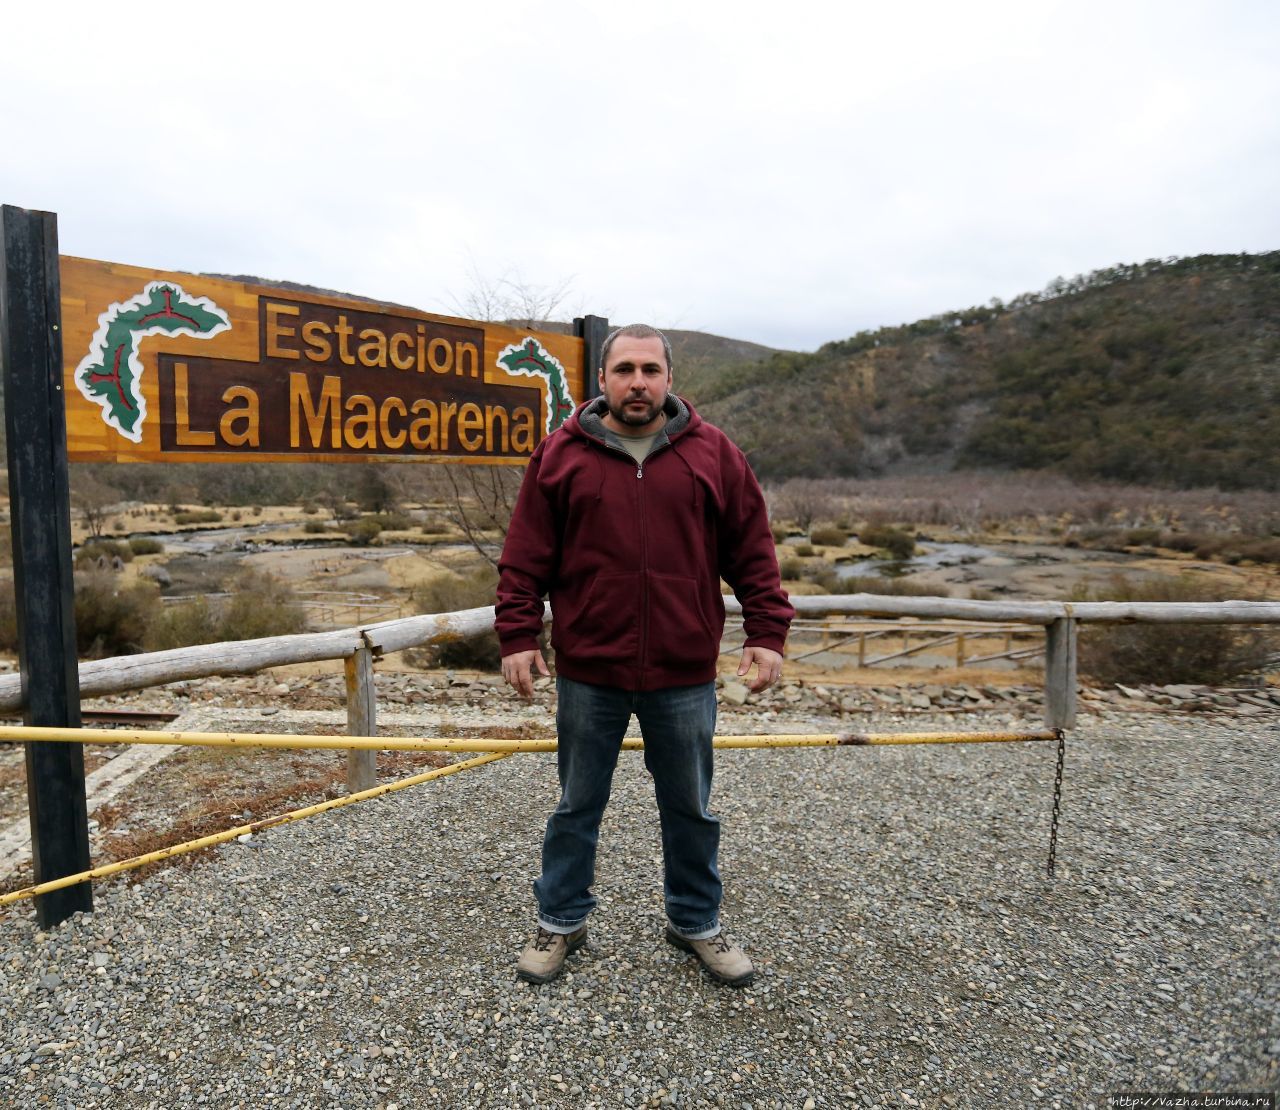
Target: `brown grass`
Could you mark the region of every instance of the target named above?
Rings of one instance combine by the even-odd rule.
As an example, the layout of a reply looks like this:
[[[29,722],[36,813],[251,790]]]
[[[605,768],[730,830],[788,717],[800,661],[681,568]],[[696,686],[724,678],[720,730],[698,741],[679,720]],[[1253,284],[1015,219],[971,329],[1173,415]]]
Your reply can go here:
[[[1263,491],[1177,490],[1096,482],[1081,483],[1048,474],[959,471],[948,474],[827,480],[798,479],[769,486],[768,497],[775,521],[794,519],[797,505],[812,517],[882,524],[945,526],[971,533],[1016,529],[1031,532],[1065,534],[1089,525],[1130,529],[1149,528],[1217,534],[1234,533],[1264,538],[1280,533],[1280,506],[1274,493]]]

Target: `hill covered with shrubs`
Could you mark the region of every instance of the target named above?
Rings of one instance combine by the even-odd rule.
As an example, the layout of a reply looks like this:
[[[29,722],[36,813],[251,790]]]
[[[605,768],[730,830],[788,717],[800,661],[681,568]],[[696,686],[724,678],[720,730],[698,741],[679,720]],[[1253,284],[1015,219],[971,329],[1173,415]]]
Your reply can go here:
[[[1054,471],[1079,479],[1103,479],[1165,486],[1275,489],[1280,479],[1280,251],[1257,255],[1207,255],[1122,266],[1052,283],[1042,292],[854,335],[808,354],[787,353],[702,371],[683,387],[703,414],[726,429],[748,452],[762,479],[948,471],[956,467]]]

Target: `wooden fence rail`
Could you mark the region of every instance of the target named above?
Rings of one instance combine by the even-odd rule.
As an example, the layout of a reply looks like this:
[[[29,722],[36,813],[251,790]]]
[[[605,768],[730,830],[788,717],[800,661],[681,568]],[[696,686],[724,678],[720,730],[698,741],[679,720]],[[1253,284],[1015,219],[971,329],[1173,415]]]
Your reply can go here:
[[[372,662],[383,654],[469,636],[492,629],[494,608],[484,607],[443,614],[422,615],[332,631],[206,645],[84,662],[78,667],[82,699],[205,677],[250,674],[281,665],[340,659],[346,660],[349,735],[376,734],[376,706]],[[1080,622],[1181,624],[1188,623],[1280,624],[1280,602],[1229,601],[1208,603],[1040,602],[990,601],[852,594],[799,596],[790,600],[801,617],[838,613],[868,617],[905,617],[1040,625],[1046,628],[1045,724],[1053,729],[1075,724],[1077,633]],[[20,674],[0,675],[0,711],[20,709],[25,701]],[[348,772],[352,783],[368,783],[374,771],[370,760],[351,759]],[[742,612],[735,599],[725,598],[727,612]]]

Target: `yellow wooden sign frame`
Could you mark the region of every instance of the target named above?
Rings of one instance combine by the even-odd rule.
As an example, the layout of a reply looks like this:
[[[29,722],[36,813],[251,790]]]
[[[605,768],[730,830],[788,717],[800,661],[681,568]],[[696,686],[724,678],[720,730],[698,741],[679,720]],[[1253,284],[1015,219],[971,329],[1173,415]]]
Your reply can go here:
[[[73,461],[201,462],[396,462],[444,460],[475,464],[523,464],[540,441],[584,398],[584,340],[579,337],[425,313],[388,304],[62,256],[60,266],[68,457]]]

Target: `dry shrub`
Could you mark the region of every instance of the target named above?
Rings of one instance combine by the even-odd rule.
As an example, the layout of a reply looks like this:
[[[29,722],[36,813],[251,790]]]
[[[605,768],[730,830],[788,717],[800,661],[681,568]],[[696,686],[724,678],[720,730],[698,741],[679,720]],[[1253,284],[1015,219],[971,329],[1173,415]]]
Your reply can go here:
[[[1099,682],[1208,685],[1229,683],[1263,670],[1277,644],[1276,633],[1246,626],[1219,624],[1136,624],[1116,625],[1086,624],[1081,627],[1079,665],[1081,673]],[[1138,584],[1119,576],[1108,587],[1079,600],[1150,602],[1207,602],[1229,600],[1223,588],[1200,582],[1186,574],[1177,578],[1150,580]]]
[[[800,558],[789,557],[781,560],[779,566],[781,578],[787,581],[800,581],[804,576],[805,564]]]
[[[296,602],[292,590],[287,583],[273,577],[252,571],[242,571],[233,584],[231,597],[223,609],[218,624],[218,640],[231,641],[296,634],[305,631],[307,626],[305,612]]]
[[[915,551],[915,539],[913,535],[901,529],[886,525],[871,525],[861,528],[858,537],[864,545],[887,551],[896,560],[908,559]]]
[[[74,566],[76,570],[88,570],[93,568],[101,557],[110,562],[117,558],[126,563],[132,561],[135,554],[130,543],[121,541],[98,539],[85,544],[75,555]]]
[[[77,652],[82,657],[99,658],[143,651],[150,622],[159,603],[157,586],[141,579],[123,586],[118,577],[109,573],[95,571],[79,576],[75,583],[75,613]]]
[[[950,596],[945,590],[939,594],[938,589],[921,585],[905,577],[877,576],[855,576],[841,577],[831,568],[818,568],[808,575],[809,579],[821,587],[828,594],[849,594],[864,593],[891,596]]]
[[[308,534],[319,534],[327,532],[330,526],[324,521],[320,520],[309,520],[304,523],[304,532]]]
[[[1159,543],[1161,533],[1157,527],[1130,529],[1124,537],[1124,542],[1127,546],[1150,547]]]
[[[163,543],[157,539],[149,537],[135,537],[128,540],[128,546],[133,555],[163,554],[164,548]]]
[[[383,530],[381,523],[373,517],[363,517],[354,521],[345,521],[339,525],[340,530],[346,532],[350,538],[350,543],[356,546],[369,546],[373,544]]]
[[[411,596],[415,610],[422,613],[446,613],[493,605],[498,577],[494,568],[485,564],[464,575],[452,575],[415,588]],[[502,666],[500,645],[495,632],[488,631],[440,643],[427,645],[406,653],[409,661],[418,666],[472,669],[497,671]]]
[[[158,602],[158,589],[151,583],[142,580],[123,587],[119,577],[110,573],[93,570],[76,576],[74,605],[78,655],[100,657],[142,651],[152,613]],[[7,578],[0,581],[0,650],[15,652],[19,649],[13,580]]]
[[[820,546],[841,547],[846,543],[848,537],[846,532],[842,528],[833,525],[829,526],[814,527],[810,533],[810,540],[812,544]]]
[[[1113,483],[1083,482],[1044,472],[988,472],[970,470],[933,474],[827,479],[818,484],[839,511],[823,510],[815,519],[852,519],[875,523],[954,527],[972,533],[1010,526],[1045,532],[1063,526],[1074,529],[1083,523],[1106,522],[1126,528],[1154,527],[1221,534],[1228,531],[1265,539],[1280,532],[1280,513],[1274,491],[1201,489],[1179,490]],[[786,516],[792,489],[810,484],[812,480],[792,480],[769,488],[771,520]]]
[[[236,579],[230,601],[216,609],[203,597],[169,606],[162,605],[156,585],[141,579],[124,585],[118,575],[94,570],[77,575],[75,585],[75,616],[78,654],[83,657],[98,658],[207,643],[292,634],[306,630],[305,615],[286,584],[248,570]],[[17,632],[12,581],[0,580],[0,650],[17,651]]]
[[[413,525],[411,518],[404,512],[394,511],[396,512],[383,512],[372,515],[366,518],[376,521],[383,531],[409,531]]]
[[[218,510],[186,510],[176,512],[174,516],[175,524],[180,525],[215,523],[221,522],[223,518]]]
[[[198,597],[191,600],[164,606],[155,615],[147,631],[146,646],[149,651],[165,650],[200,644],[216,642],[220,640],[218,621],[205,597]]]
[[[1236,565],[1244,561],[1275,564],[1280,562],[1280,538],[1248,536],[1236,533],[1218,534],[1193,533],[1170,538],[1178,550],[1192,551],[1196,558],[1206,561],[1214,560]]]

